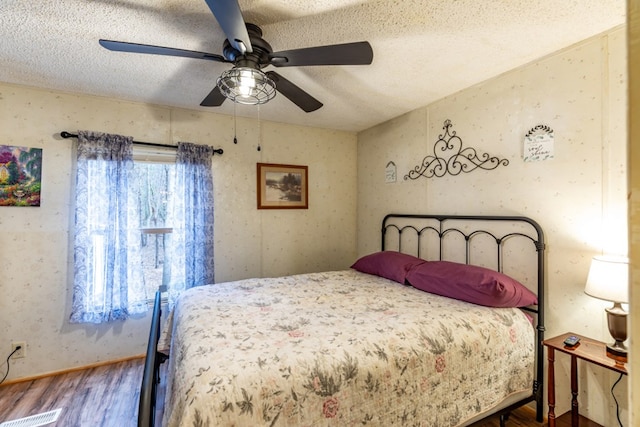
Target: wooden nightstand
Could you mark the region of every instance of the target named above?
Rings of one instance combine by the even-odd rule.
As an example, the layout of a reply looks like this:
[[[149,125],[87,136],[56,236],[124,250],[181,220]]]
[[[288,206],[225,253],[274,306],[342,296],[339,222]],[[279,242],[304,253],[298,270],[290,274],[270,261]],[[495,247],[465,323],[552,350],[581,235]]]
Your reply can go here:
[[[571,356],[571,392],[572,396],[571,423],[572,427],[577,427],[579,420],[577,395],[578,397],[577,359],[581,359],[585,361],[626,375],[627,371],[626,367],[622,359],[617,360],[607,355],[605,343],[595,340],[573,333],[567,333],[542,341],[548,350],[548,398],[549,410],[548,417],[549,427],[556,427],[555,406],[555,377],[554,372],[555,350],[565,353]],[[569,335],[574,335],[580,338],[579,344],[573,347],[565,346],[564,341]]]

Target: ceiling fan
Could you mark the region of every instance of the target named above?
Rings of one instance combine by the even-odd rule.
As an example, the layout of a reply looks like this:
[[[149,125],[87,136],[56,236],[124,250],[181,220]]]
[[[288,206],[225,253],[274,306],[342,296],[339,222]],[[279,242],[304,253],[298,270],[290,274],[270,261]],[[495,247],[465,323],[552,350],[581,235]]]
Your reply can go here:
[[[183,57],[208,60],[233,64],[233,68],[224,72],[218,79],[216,85],[200,104],[202,106],[220,106],[227,97],[235,102],[247,104],[258,104],[267,102],[274,97],[276,90],[306,112],[311,112],[320,108],[323,104],[305,91],[274,71],[263,72],[262,68],[269,66],[282,67],[326,65],[369,65],[373,59],[373,52],[370,44],[365,41],[321,46],[273,52],[271,46],[262,37],[262,29],[256,25],[245,22],[237,0],[205,0],[227,38],[223,41],[223,55],[158,46],[100,39],[98,43],[107,49],[115,51]]]

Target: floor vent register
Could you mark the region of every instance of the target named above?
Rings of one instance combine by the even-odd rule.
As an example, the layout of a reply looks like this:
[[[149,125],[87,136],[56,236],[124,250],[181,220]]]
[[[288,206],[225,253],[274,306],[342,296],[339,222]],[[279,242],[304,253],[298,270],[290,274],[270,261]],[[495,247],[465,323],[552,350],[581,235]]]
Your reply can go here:
[[[5,422],[0,423],[0,427],[34,427],[46,425],[55,422],[58,418],[62,409],[57,409],[55,410],[46,412],[27,417]]]

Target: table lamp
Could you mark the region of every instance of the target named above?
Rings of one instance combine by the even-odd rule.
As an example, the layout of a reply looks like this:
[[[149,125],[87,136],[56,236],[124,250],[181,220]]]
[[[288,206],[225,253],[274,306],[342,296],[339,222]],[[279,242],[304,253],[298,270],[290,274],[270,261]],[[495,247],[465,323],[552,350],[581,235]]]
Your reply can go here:
[[[627,349],[623,342],[627,339],[627,313],[620,304],[628,302],[628,258],[609,256],[596,256],[592,260],[585,288],[585,293],[596,298],[613,302],[613,307],[605,309],[607,317],[609,331],[615,342],[607,346],[607,352],[612,355],[627,358]]]

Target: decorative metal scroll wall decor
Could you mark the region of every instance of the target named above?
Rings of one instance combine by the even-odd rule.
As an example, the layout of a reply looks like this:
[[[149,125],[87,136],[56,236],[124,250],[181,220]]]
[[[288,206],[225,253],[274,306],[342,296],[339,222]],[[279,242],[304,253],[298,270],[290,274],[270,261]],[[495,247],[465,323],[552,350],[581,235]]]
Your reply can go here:
[[[456,135],[456,132],[449,129],[452,127],[451,120],[445,120],[443,128],[445,131],[444,135],[439,135],[439,139],[434,146],[434,155],[429,155],[425,157],[420,165],[418,165],[404,176],[404,180],[410,179],[414,180],[422,176],[426,178],[438,177],[442,177],[448,174],[455,176],[463,172],[468,173],[476,169],[492,170],[496,168],[500,165],[507,166],[510,162],[506,159],[500,159],[497,157],[492,157],[485,153],[479,156],[474,148],[469,147],[463,148],[462,139]]]

